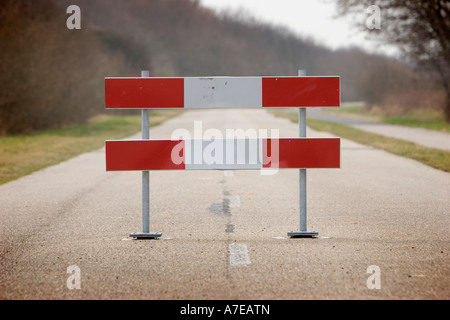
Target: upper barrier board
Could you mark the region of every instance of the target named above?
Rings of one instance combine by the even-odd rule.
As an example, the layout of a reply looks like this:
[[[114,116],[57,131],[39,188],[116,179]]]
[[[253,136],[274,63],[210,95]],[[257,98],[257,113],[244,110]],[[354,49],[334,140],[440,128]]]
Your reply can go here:
[[[176,108],[263,108],[290,107],[340,107],[340,77],[336,76],[326,77],[208,77],[166,78],[105,78],[105,108],[110,109],[153,109]]]

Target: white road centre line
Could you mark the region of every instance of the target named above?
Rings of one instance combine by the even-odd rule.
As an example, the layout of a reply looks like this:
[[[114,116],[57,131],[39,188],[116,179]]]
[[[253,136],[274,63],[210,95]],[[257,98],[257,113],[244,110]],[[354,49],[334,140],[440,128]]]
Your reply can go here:
[[[243,244],[233,243],[229,245],[229,260],[230,266],[246,266],[251,264],[251,263],[248,251],[247,245]]]
[[[224,175],[224,176],[229,177],[235,176],[234,175],[234,171],[230,170],[225,170],[223,171]]]
[[[237,208],[241,206],[240,196],[228,196],[226,197],[229,201],[229,207],[232,208]]]

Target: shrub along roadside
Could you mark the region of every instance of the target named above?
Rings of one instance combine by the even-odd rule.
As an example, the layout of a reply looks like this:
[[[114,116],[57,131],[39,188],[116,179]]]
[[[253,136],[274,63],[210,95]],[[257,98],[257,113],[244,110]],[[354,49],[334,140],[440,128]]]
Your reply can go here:
[[[141,69],[148,69],[150,54],[132,39],[90,26],[86,20],[81,30],[70,30],[66,28],[66,8],[61,8],[56,1],[44,0],[0,0],[0,136],[31,133],[35,130],[43,130],[78,124],[85,124],[88,118],[104,111],[104,77],[118,75],[124,76],[137,75]]]

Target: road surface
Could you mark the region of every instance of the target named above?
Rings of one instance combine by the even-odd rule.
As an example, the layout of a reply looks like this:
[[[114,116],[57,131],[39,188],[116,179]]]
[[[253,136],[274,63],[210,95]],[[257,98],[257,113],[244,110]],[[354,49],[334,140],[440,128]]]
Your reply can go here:
[[[0,299],[322,299],[450,299],[450,175],[405,158],[342,139],[341,169],[308,170],[308,229],[318,231],[320,236],[315,239],[288,239],[285,233],[298,229],[298,169],[281,170],[275,175],[261,175],[259,171],[171,171],[151,172],[151,232],[163,232],[162,239],[150,241],[130,240],[127,234],[141,231],[141,172],[105,172],[105,150],[97,150],[0,186]],[[151,138],[170,139],[174,129],[184,128],[193,131],[195,121],[202,120],[203,131],[209,128],[279,129],[280,136],[298,136],[297,126],[288,120],[274,117],[263,110],[199,110],[187,112],[151,130]],[[331,135],[307,130],[308,137]]]

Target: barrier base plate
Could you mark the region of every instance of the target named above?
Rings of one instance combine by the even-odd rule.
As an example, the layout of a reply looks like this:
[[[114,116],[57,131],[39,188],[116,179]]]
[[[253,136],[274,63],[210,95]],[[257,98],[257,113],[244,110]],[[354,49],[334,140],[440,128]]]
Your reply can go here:
[[[311,238],[316,237],[318,236],[318,232],[314,231],[292,231],[287,233],[287,235],[291,238]]]
[[[130,237],[141,240],[147,239],[152,240],[152,239],[156,239],[162,236],[162,233],[133,233],[129,234]]]

